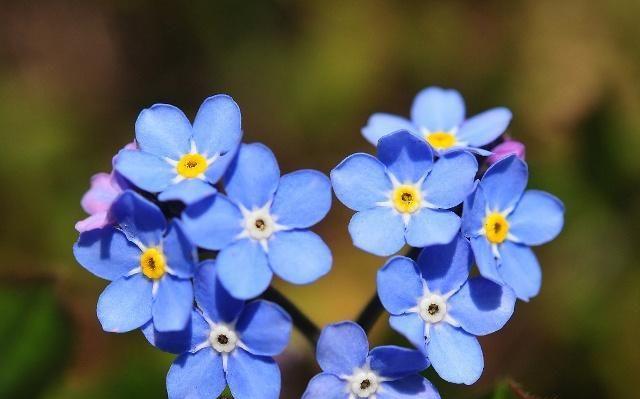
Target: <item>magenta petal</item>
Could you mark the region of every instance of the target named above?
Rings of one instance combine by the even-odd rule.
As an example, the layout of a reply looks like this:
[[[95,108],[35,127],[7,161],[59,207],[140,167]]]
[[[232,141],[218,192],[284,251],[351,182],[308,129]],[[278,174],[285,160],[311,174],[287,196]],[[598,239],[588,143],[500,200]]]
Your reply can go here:
[[[75,228],[80,233],[87,231],[96,229],[104,227],[110,223],[108,216],[108,211],[96,213],[76,223]]]
[[[82,208],[89,214],[92,215],[101,212],[107,212],[115,198],[119,195],[121,191],[117,186],[113,184],[112,175],[105,173],[97,173],[91,179],[91,187],[84,195],[81,201]]]
[[[514,154],[519,158],[523,160],[525,159],[525,145],[519,141],[507,139],[507,140],[492,149],[493,154],[488,157],[487,161],[490,165],[509,155]]]

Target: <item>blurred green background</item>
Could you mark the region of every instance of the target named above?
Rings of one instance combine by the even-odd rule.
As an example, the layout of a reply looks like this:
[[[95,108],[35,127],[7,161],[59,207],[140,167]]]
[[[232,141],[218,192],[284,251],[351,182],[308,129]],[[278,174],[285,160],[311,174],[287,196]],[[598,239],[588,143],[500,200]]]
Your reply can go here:
[[[372,150],[358,132],[373,111],[407,114],[414,95],[429,84],[458,88],[466,98],[470,114],[501,104],[512,109],[515,115],[509,134],[526,143],[532,187],[551,191],[564,200],[567,208],[565,231],[556,241],[538,249],[545,277],[541,294],[529,303],[518,303],[515,315],[504,330],[482,339],[486,362],[483,378],[472,387],[450,385],[431,375],[445,399],[489,397],[495,386],[509,377],[540,398],[637,398],[637,377],[640,372],[640,245],[640,29],[638,0],[370,1],[191,1],[184,5],[132,0],[87,2],[3,0],[0,6],[0,179],[2,183],[0,243],[0,398],[164,398],[164,378],[173,357],[150,348],[140,333],[117,335],[102,332],[95,315],[95,302],[105,283],[78,267],[70,250],[77,236],[72,225],[84,215],[78,203],[93,173],[110,170],[112,154],[133,138],[133,125],[138,111],[158,101],[179,105],[191,118],[204,98],[219,91],[231,94],[242,107],[245,141],[260,141],[273,148],[284,172],[311,167],[327,172],[350,152]],[[314,285],[299,288],[277,281],[277,285],[319,324],[353,318],[374,291],[374,275],[383,260],[353,248],[345,228],[351,213],[336,201],[330,215],[317,229],[334,251],[334,271]],[[310,376],[317,371],[307,343],[298,335],[280,360],[284,376],[283,398],[298,398]],[[372,333],[372,343],[404,342],[390,331],[383,316]],[[505,397],[504,384],[495,397]]]

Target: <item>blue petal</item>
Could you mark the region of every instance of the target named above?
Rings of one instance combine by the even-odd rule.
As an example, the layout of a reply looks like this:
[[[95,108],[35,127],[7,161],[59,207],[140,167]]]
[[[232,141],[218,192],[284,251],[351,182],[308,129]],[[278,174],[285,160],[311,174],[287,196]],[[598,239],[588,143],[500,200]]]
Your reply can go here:
[[[258,242],[247,239],[243,239],[223,249],[219,254],[217,258],[218,277],[223,286],[227,289],[232,296],[239,299],[248,299],[253,298],[261,294],[270,284],[273,274],[268,264],[266,255]]]
[[[491,247],[491,245],[484,235],[476,237],[472,237],[470,241],[473,251],[476,263],[480,273],[483,277],[487,278],[499,284],[503,283],[502,279],[498,271],[498,264]]]
[[[236,325],[236,330],[239,334],[241,340],[245,345],[251,354],[264,356],[275,356],[280,354],[286,347],[289,341],[292,329],[292,321],[289,315],[277,304],[263,300],[257,300],[248,304],[244,309],[240,316]]]
[[[317,345],[316,356],[319,366],[323,371],[337,375],[351,375],[355,369],[364,366],[369,350],[369,345],[365,331],[358,325],[353,322],[347,321],[326,326],[322,331]]]
[[[193,124],[193,138],[198,152],[210,157],[217,153],[220,154],[232,151],[239,145],[242,135],[240,109],[234,100],[228,95],[219,94],[210,97],[205,100],[198,111]]]
[[[464,101],[460,93],[454,90],[449,90],[436,87],[430,87],[421,91],[415,98],[411,110],[411,120],[418,126],[427,128],[430,132],[443,131],[448,132],[462,123],[465,116],[465,106]]]
[[[217,192],[216,188],[200,179],[186,179],[179,183],[170,186],[158,195],[158,199],[161,201],[171,201],[175,200],[180,201],[188,205],[196,202]]]
[[[425,280],[430,291],[441,294],[446,294],[459,289],[467,280],[473,259],[469,242],[459,234],[451,243],[444,245],[432,246],[424,248],[419,255],[417,263],[422,275]]]
[[[271,150],[262,144],[258,143],[242,145],[234,162],[231,166],[225,177],[225,187],[227,195],[234,201],[240,203],[249,210],[263,207],[268,201],[272,200],[274,194],[278,186],[280,175],[279,167],[274,155]]]
[[[380,300],[386,310],[392,314],[401,314],[416,306],[423,293],[422,281],[418,270],[414,262],[409,258],[397,256],[389,260],[377,273],[377,289]]]
[[[486,111],[464,121],[457,132],[457,138],[461,141],[465,142],[474,147],[480,147],[490,143],[499,137],[507,129],[512,117],[511,111],[506,108],[498,107]]]
[[[491,211],[503,211],[513,209],[521,197],[527,185],[528,175],[527,167],[526,163],[514,155],[510,155],[491,165],[480,182],[481,187],[482,187],[487,205]]]
[[[317,223],[324,218],[330,209],[332,196],[331,189],[331,183],[325,174],[312,170],[301,170],[282,176],[271,207],[271,214],[276,217],[278,224],[292,228],[307,228]]]
[[[170,222],[168,230],[163,242],[163,252],[166,258],[167,264],[176,276],[183,278],[192,278],[197,260],[197,252],[196,248],[185,234],[180,221],[175,219]]]
[[[155,329],[152,321],[145,324],[142,328],[142,332],[149,343],[155,347],[166,352],[176,354],[181,354],[196,347],[200,344],[207,341],[210,332],[210,328],[200,313],[196,310],[192,310],[191,315],[191,322],[183,330],[171,332],[161,332]]]
[[[527,190],[520,200],[513,213],[509,216],[510,232],[521,242],[528,245],[540,245],[552,240],[559,234],[562,229],[564,222],[564,207],[561,201],[553,195],[537,190]]]
[[[377,150],[378,159],[386,166],[388,171],[401,183],[411,184],[416,182],[423,177],[430,171],[433,164],[433,153],[431,148],[425,141],[406,131],[400,131],[385,136],[379,140]]]
[[[347,382],[330,373],[320,373],[311,379],[301,399],[349,399]]]
[[[127,190],[112,204],[111,211],[112,216],[129,239],[135,242],[138,241],[147,247],[153,247],[158,246],[162,241],[162,236],[166,228],[166,221],[164,216],[158,207],[154,204],[133,191]]]
[[[95,275],[101,278],[109,280],[114,280],[139,266],[141,251],[137,246],[127,240],[124,234],[112,227],[107,227],[100,229],[96,229],[80,234],[78,241],[74,245],[73,250],[75,258],[82,266]]]
[[[97,315],[104,330],[110,332],[127,332],[140,327],[151,319],[152,309],[152,282],[140,273],[127,277],[122,277],[109,284],[100,296],[97,305]]]
[[[215,322],[220,322],[231,323],[237,319],[244,306],[244,301],[233,298],[229,293],[222,285],[217,275],[217,271],[215,261],[211,260],[205,260],[198,268],[194,281],[195,298],[197,303],[200,308],[209,319]]]
[[[270,357],[258,356],[253,355],[237,347],[229,356],[227,374],[227,380],[231,393],[235,399],[252,399],[256,398],[267,399],[278,399],[280,392],[281,381],[280,370],[274,360]]]
[[[377,399],[440,399],[440,395],[434,386],[425,378],[419,375],[415,375],[392,381],[387,381],[382,383],[377,394]]]
[[[475,189],[466,199],[463,206],[462,223],[462,232],[468,237],[475,237],[479,235],[481,230],[483,227],[484,219],[486,212],[486,204],[482,187],[478,184],[479,180],[474,183]]]
[[[191,124],[182,111],[174,106],[166,104],[156,104],[142,111],[139,115],[135,124],[136,140],[140,149],[145,152],[153,154],[159,157],[169,157],[177,160],[184,154],[189,152],[191,135],[192,133]]]
[[[474,156],[467,152],[462,151],[460,152],[452,152],[442,156],[435,163],[431,171],[425,180],[422,186],[425,193],[425,200],[439,208],[448,209],[456,206],[463,202],[473,189],[475,176],[478,168],[477,162]]]
[[[460,218],[453,212],[446,210],[424,208],[411,215],[409,223],[407,227],[406,238],[407,243],[414,247],[423,247],[432,245],[445,244],[451,242],[460,230],[461,222]]]
[[[390,326],[396,331],[403,335],[408,341],[421,351],[425,349],[425,321],[416,313],[407,313],[409,314],[397,315],[391,315],[389,319]]]
[[[209,347],[194,353],[187,352],[176,359],[171,366],[166,379],[167,390],[169,399],[180,399],[191,398],[195,399],[216,398],[222,393],[226,386],[225,378],[221,356],[211,348]]]
[[[204,173],[207,181],[212,184],[217,184],[227,171],[234,160],[240,148],[240,143],[237,147],[220,156],[216,159],[209,165]]]
[[[368,154],[361,153],[357,153],[348,157],[332,170],[330,176],[334,191],[338,199],[346,206],[356,211],[360,211],[374,208],[378,202],[387,201],[392,188],[392,184],[386,173],[384,165],[376,158]]]
[[[399,130],[406,130],[414,133],[418,133],[416,127],[407,119],[399,116],[383,113],[374,113],[368,120],[367,125],[362,128],[362,134],[371,144],[376,145],[381,137]]]
[[[386,207],[378,207],[371,209],[356,213],[352,218],[349,224],[349,231],[354,245],[359,248],[366,251],[379,256],[388,256],[397,252],[404,246],[405,242],[404,236],[405,230],[404,224],[400,215],[390,208]]]
[[[294,231],[283,231],[276,233],[268,243],[269,247],[268,255],[269,263],[274,273],[286,281],[296,284],[307,284],[315,281],[329,272],[331,268],[332,260],[332,255],[330,249],[318,235],[310,231],[292,230]]]
[[[396,379],[405,377],[413,374],[417,374],[429,367],[429,362],[423,352],[397,346],[381,346],[372,349],[369,355],[369,360],[371,369],[384,378]]]
[[[243,218],[239,208],[223,195],[218,194],[190,205],[185,209],[182,215],[183,226],[189,237],[196,245],[205,248],[215,250],[219,250],[232,243],[234,239],[243,230],[242,223]]]
[[[514,293],[510,288],[502,286],[482,277],[473,277],[460,290],[449,299],[448,306],[448,312],[458,322],[464,330],[474,335],[486,335],[495,332],[502,328],[513,314],[516,298]]]
[[[467,333],[461,329],[442,322],[432,326],[430,332],[430,339],[427,345],[427,353],[433,367],[440,377],[449,382],[470,385],[477,381],[481,375],[484,367],[484,361],[481,347],[476,337]]]
[[[115,170],[136,186],[146,191],[153,193],[163,191],[172,184],[173,180],[177,175],[176,168],[160,157],[138,150],[121,150],[116,157],[115,166]]]
[[[177,331],[183,330],[190,321],[191,313],[194,297],[192,280],[184,279],[179,279],[167,274],[158,281],[158,290],[152,308],[153,323],[155,329],[162,332]]]
[[[510,242],[506,240],[500,247],[499,251],[501,256],[500,261],[499,273],[505,284],[511,287],[515,291],[517,298],[527,301],[539,293],[542,279],[540,266],[532,249],[526,246]]]

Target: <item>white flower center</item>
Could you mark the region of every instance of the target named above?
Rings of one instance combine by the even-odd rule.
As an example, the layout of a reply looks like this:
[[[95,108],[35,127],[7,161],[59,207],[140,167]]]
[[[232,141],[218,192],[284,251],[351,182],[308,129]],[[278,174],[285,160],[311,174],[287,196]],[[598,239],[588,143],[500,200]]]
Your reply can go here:
[[[433,294],[428,294],[422,298],[419,304],[419,313],[421,317],[425,322],[430,323],[437,323],[443,320],[447,314],[447,304],[445,298],[439,295]]]
[[[266,207],[253,211],[247,212],[244,219],[244,224],[245,230],[248,236],[256,240],[262,240],[267,239],[276,231],[276,223]]]
[[[222,325],[218,325],[213,328],[210,332],[209,339],[210,344],[217,352],[222,353],[228,353],[233,351],[236,347],[238,343],[238,337],[235,331],[226,326]]]
[[[376,394],[379,387],[380,378],[373,372],[369,370],[360,370],[355,373],[351,376],[348,379],[350,383],[350,389],[353,395],[359,398],[368,398]]]

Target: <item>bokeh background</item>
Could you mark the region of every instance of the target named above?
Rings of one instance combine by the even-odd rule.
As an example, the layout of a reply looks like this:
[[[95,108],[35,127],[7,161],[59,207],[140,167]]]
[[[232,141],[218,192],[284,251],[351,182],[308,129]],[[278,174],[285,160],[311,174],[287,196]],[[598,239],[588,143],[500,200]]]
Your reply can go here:
[[[164,398],[164,378],[173,357],[151,348],[139,332],[119,336],[102,332],[95,315],[95,302],[105,283],[82,270],[73,260],[74,222],[84,217],[79,201],[93,173],[110,170],[112,154],[134,137],[133,125],[139,110],[156,102],[174,103],[192,117],[204,98],[219,91],[231,94],[242,107],[245,141],[261,141],[273,149],[284,171],[311,167],[327,172],[351,152],[373,150],[359,134],[369,115],[377,110],[407,115],[414,95],[429,84],[457,88],[464,94],[471,114],[499,104],[511,108],[515,115],[509,134],[526,143],[532,187],[552,191],[566,202],[566,227],[559,239],[537,250],[545,278],[541,294],[529,303],[518,303],[515,315],[505,329],[482,340],[487,365],[482,379],[472,387],[455,386],[430,375],[445,398],[529,397],[505,388],[508,378],[540,398],[637,398],[637,377],[640,372],[640,244],[640,29],[638,0],[344,1],[299,2],[280,0],[258,2],[218,1],[163,2],[126,0],[117,1],[3,0],[0,6],[0,260],[0,397],[62,399],[87,398]],[[334,251],[335,265],[330,275],[308,287],[276,284],[319,324],[353,318],[374,291],[374,275],[383,260],[353,248],[345,228],[351,213],[336,201],[330,215],[317,229]],[[307,343],[297,334],[286,354],[279,359],[284,373],[283,398],[298,398],[310,376],[317,371]],[[404,342],[388,328],[383,316],[372,333],[372,343]]]

